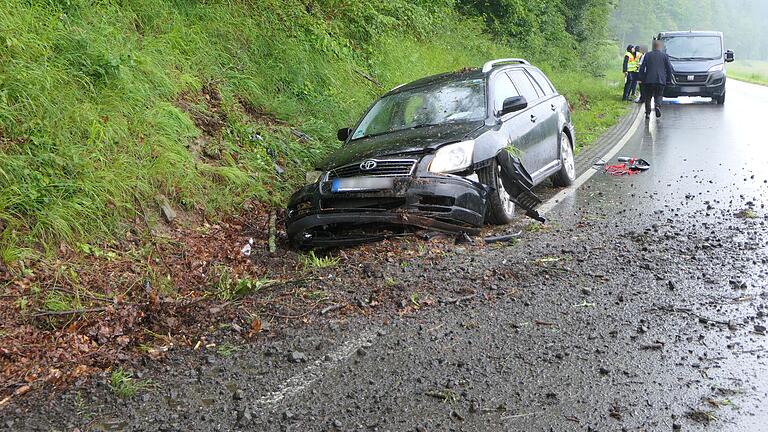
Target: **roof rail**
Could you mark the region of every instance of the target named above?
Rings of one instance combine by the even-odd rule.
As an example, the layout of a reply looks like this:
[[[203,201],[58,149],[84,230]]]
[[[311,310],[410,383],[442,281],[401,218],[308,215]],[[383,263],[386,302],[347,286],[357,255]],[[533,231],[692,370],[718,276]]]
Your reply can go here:
[[[503,59],[498,59],[489,61],[484,64],[482,70],[483,73],[486,73],[490,71],[495,67],[500,65],[511,64],[521,64],[528,65],[530,64],[527,60],[519,58],[507,58]]]

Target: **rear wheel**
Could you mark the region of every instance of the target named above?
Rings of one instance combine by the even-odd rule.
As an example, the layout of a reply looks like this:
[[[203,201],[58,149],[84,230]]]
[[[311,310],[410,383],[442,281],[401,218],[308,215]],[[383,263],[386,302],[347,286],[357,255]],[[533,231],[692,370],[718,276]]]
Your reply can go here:
[[[726,94],[724,92],[722,95],[715,98],[716,103],[719,105],[724,105],[725,101]]]
[[[510,223],[514,219],[515,205],[511,198],[505,189],[500,178],[501,169],[494,158],[489,165],[477,171],[479,181],[490,188],[489,195],[487,199],[486,218],[486,222],[497,225],[502,225]]]
[[[552,181],[555,186],[560,187],[566,187],[572,185],[576,177],[573,147],[570,137],[565,131],[561,131],[560,141],[560,150],[559,150],[561,166],[560,170],[552,176]]]

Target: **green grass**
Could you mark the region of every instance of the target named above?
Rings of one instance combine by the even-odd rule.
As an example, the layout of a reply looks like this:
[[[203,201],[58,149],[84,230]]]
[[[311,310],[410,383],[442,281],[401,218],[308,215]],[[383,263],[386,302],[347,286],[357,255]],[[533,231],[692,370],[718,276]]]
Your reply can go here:
[[[335,266],[340,262],[340,258],[336,257],[326,256],[317,256],[314,251],[310,251],[308,254],[303,257],[304,263],[305,268],[314,268],[321,269],[330,268]]]
[[[277,206],[283,205],[313,163],[337,146],[334,130],[351,124],[377,96],[396,85],[431,74],[480,65],[489,58],[531,55],[493,40],[480,20],[460,16],[449,3],[432,5],[404,1],[314,2],[263,0],[256,6],[247,2],[136,1],[126,2],[0,0],[0,259],[8,263],[32,255],[53,253],[60,242],[89,245],[116,237],[143,208],[156,209],[153,197],[164,193],[178,209],[205,212],[210,218],[234,210],[249,197]],[[552,70],[545,59],[539,63],[573,105],[579,144],[587,143],[610,125],[625,108],[617,101],[620,90],[615,79],[594,78],[576,71]],[[311,136],[309,141],[296,139],[293,127]],[[90,248],[85,253],[97,254],[103,250]],[[278,176],[275,164],[286,170]]]
[[[764,85],[768,85],[768,61],[746,60],[738,60],[727,65],[727,70],[728,76],[739,80]]]
[[[122,398],[131,397],[141,391],[145,390],[150,387],[149,381],[143,380],[136,380],[133,376],[131,372],[127,371],[122,368],[117,368],[111,373],[108,385],[115,395]]]

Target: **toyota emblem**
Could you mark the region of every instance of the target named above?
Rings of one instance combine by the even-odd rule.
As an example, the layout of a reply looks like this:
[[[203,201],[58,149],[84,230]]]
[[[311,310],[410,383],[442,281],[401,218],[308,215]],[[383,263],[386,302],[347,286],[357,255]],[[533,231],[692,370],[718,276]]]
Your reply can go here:
[[[369,171],[375,169],[377,166],[377,162],[374,160],[369,160],[362,162],[360,165],[360,169],[363,171]]]

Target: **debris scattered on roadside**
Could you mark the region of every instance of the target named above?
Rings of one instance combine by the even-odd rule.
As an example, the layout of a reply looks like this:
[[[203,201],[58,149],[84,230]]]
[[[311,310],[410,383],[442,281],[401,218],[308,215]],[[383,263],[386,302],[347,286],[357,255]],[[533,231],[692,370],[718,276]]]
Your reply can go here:
[[[643,159],[632,157],[618,157],[618,164],[610,165],[607,163],[599,162],[594,165],[597,166],[602,166],[603,171],[607,174],[615,176],[630,176],[650,169],[650,163]]]
[[[305,354],[301,352],[297,351],[292,351],[288,356],[288,358],[289,362],[294,363],[304,363],[308,360]]]
[[[253,238],[249,238],[248,242],[241,248],[241,254],[246,257],[250,256],[252,252],[252,248],[254,243],[254,239]]]
[[[664,345],[663,343],[657,341],[657,342],[646,344],[641,345],[640,348],[644,350],[659,350],[663,349]]]
[[[166,196],[159,193],[155,198],[157,203],[160,208],[162,214],[166,221],[169,223],[173,222],[176,218],[177,214],[170,204],[170,202]]]
[[[335,305],[331,305],[324,308],[320,311],[320,315],[324,315],[328,314],[328,313],[342,308],[345,305],[339,304],[333,304]]]
[[[509,242],[513,241],[517,239],[522,235],[522,231],[518,231],[518,232],[511,234],[497,236],[493,236],[485,237],[484,240],[485,243],[488,244],[503,242]]]
[[[455,240],[455,244],[474,244],[474,240],[465,232],[460,232],[462,233],[458,234]]]
[[[736,217],[738,218],[745,219],[756,219],[758,216],[756,212],[752,209],[750,208],[746,208],[736,213]]]
[[[450,389],[441,389],[437,390],[431,390],[424,392],[424,395],[435,398],[439,399],[446,403],[453,403],[458,399],[458,395],[454,391]]]
[[[700,423],[708,424],[719,419],[714,415],[714,413],[710,411],[696,410],[692,410],[688,412],[687,411],[686,416],[691,420]]]
[[[537,325],[546,326],[556,326],[556,324],[551,322],[544,321],[538,320],[534,320],[533,323]]]

